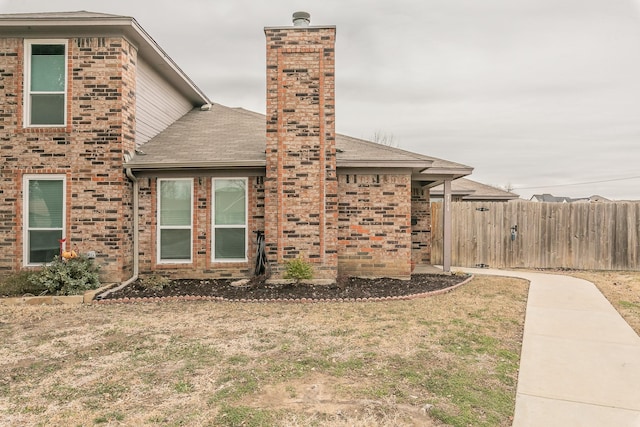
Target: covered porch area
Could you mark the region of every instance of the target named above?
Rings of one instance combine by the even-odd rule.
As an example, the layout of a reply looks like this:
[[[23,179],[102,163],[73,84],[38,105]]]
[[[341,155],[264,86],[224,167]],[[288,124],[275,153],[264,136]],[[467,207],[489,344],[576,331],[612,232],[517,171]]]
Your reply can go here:
[[[434,158],[430,158],[432,162],[430,167],[416,172],[412,176],[412,215],[411,222],[412,244],[412,258],[413,274],[419,274],[451,271],[451,253],[452,248],[451,225],[452,181],[472,173],[473,168],[463,165]],[[441,186],[443,190],[443,231],[442,236],[433,236],[432,233],[430,188]],[[441,258],[443,260],[441,268],[432,266],[432,242],[434,238],[443,240]]]

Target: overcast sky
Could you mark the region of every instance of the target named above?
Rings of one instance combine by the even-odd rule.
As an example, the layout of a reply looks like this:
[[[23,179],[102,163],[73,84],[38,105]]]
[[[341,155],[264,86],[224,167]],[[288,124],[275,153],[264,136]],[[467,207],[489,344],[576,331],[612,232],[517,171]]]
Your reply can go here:
[[[613,199],[640,199],[640,0],[404,0],[384,1],[360,0],[179,0],[0,0],[0,13],[84,10],[133,16],[154,39],[214,102],[265,113],[265,26],[290,26],[292,13],[301,9],[311,13],[311,25],[336,25],[336,126],[339,133],[370,139],[377,133],[388,135],[401,148],[475,167],[471,179],[497,186],[510,186],[525,199],[538,192],[575,197],[597,194]]]

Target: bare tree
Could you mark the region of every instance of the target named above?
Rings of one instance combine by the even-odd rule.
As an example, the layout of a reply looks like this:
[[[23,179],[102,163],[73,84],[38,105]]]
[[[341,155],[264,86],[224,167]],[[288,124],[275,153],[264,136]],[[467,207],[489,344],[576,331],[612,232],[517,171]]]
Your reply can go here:
[[[383,145],[396,148],[399,147],[399,143],[395,139],[394,135],[380,130],[375,131],[373,136],[372,141],[377,143]]]
[[[513,192],[514,188],[513,184],[511,184],[510,182],[505,185],[497,186],[497,188],[499,188],[505,191],[509,192]]]

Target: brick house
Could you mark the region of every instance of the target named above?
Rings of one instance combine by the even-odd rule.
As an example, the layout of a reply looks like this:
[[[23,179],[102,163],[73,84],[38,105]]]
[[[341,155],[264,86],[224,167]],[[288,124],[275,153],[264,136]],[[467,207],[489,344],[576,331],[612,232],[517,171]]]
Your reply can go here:
[[[286,261],[300,257],[313,264],[315,278],[332,280],[341,275],[409,277],[412,265],[430,263],[430,231],[429,188],[443,183],[446,201],[452,180],[471,173],[471,167],[346,136],[335,133],[334,62],[335,26],[308,26],[308,14],[297,14],[294,26],[265,28],[267,57],[266,115],[215,104],[190,80],[133,18],[86,12],[0,15],[1,162],[0,167],[0,273],[46,264],[59,250],[59,239],[65,238],[64,246],[94,253],[106,281],[128,281],[140,274],[155,272],[178,277],[247,277],[253,273],[256,231],[263,231],[271,275],[280,278]]]

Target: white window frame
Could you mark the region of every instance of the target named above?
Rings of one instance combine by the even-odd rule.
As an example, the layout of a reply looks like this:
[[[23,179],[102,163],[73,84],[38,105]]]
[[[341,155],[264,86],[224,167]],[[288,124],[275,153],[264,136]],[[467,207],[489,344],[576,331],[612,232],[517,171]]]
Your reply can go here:
[[[247,254],[248,250],[248,204],[249,200],[248,187],[248,178],[244,177],[213,177],[211,183],[211,204],[212,208],[211,213],[211,228],[212,232],[211,243],[211,254],[212,262],[219,263],[228,263],[247,262],[248,260]],[[235,224],[229,225],[215,225],[215,214],[216,210],[215,201],[215,182],[223,180],[240,180],[245,182],[245,212],[244,225]],[[216,228],[245,228],[245,240],[244,244],[245,250],[244,258],[216,258],[215,254]]]
[[[67,105],[68,101],[67,97],[68,81],[68,40],[64,39],[25,39],[24,46],[24,73],[23,88],[24,94],[23,107],[23,119],[24,127],[51,128],[56,128],[65,127],[67,122]],[[31,117],[31,53],[33,45],[64,45],[65,53],[64,58],[65,62],[64,69],[64,85],[63,122],[59,124],[31,124]],[[60,92],[32,92],[36,94],[42,93],[53,94],[60,94]]]
[[[66,175],[62,174],[25,174],[23,177],[23,258],[23,264],[25,267],[29,267],[45,265],[47,263],[33,263],[29,262],[29,254],[30,250],[29,241],[29,232],[31,229],[29,226],[29,182],[32,180],[51,180],[62,181],[63,190],[62,217],[62,238],[66,239],[66,222],[67,200]],[[60,228],[33,228],[39,230],[57,230]]]
[[[156,243],[157,252],[156,257],[157,264],[189,264],[193,262],[193,225],[194,203],[194,178],[158,178],[156,192],[157,196],[156,217],[157,230]],[[162,226],[160,221],[161,209],[161,183],[170,181],[188,181],[190,184],[190,213],[189,217],[190,223],[188,226]],[[162,259],[161,255],[161,230],[166,229],[190,229],[189,248],[189,259]]]

